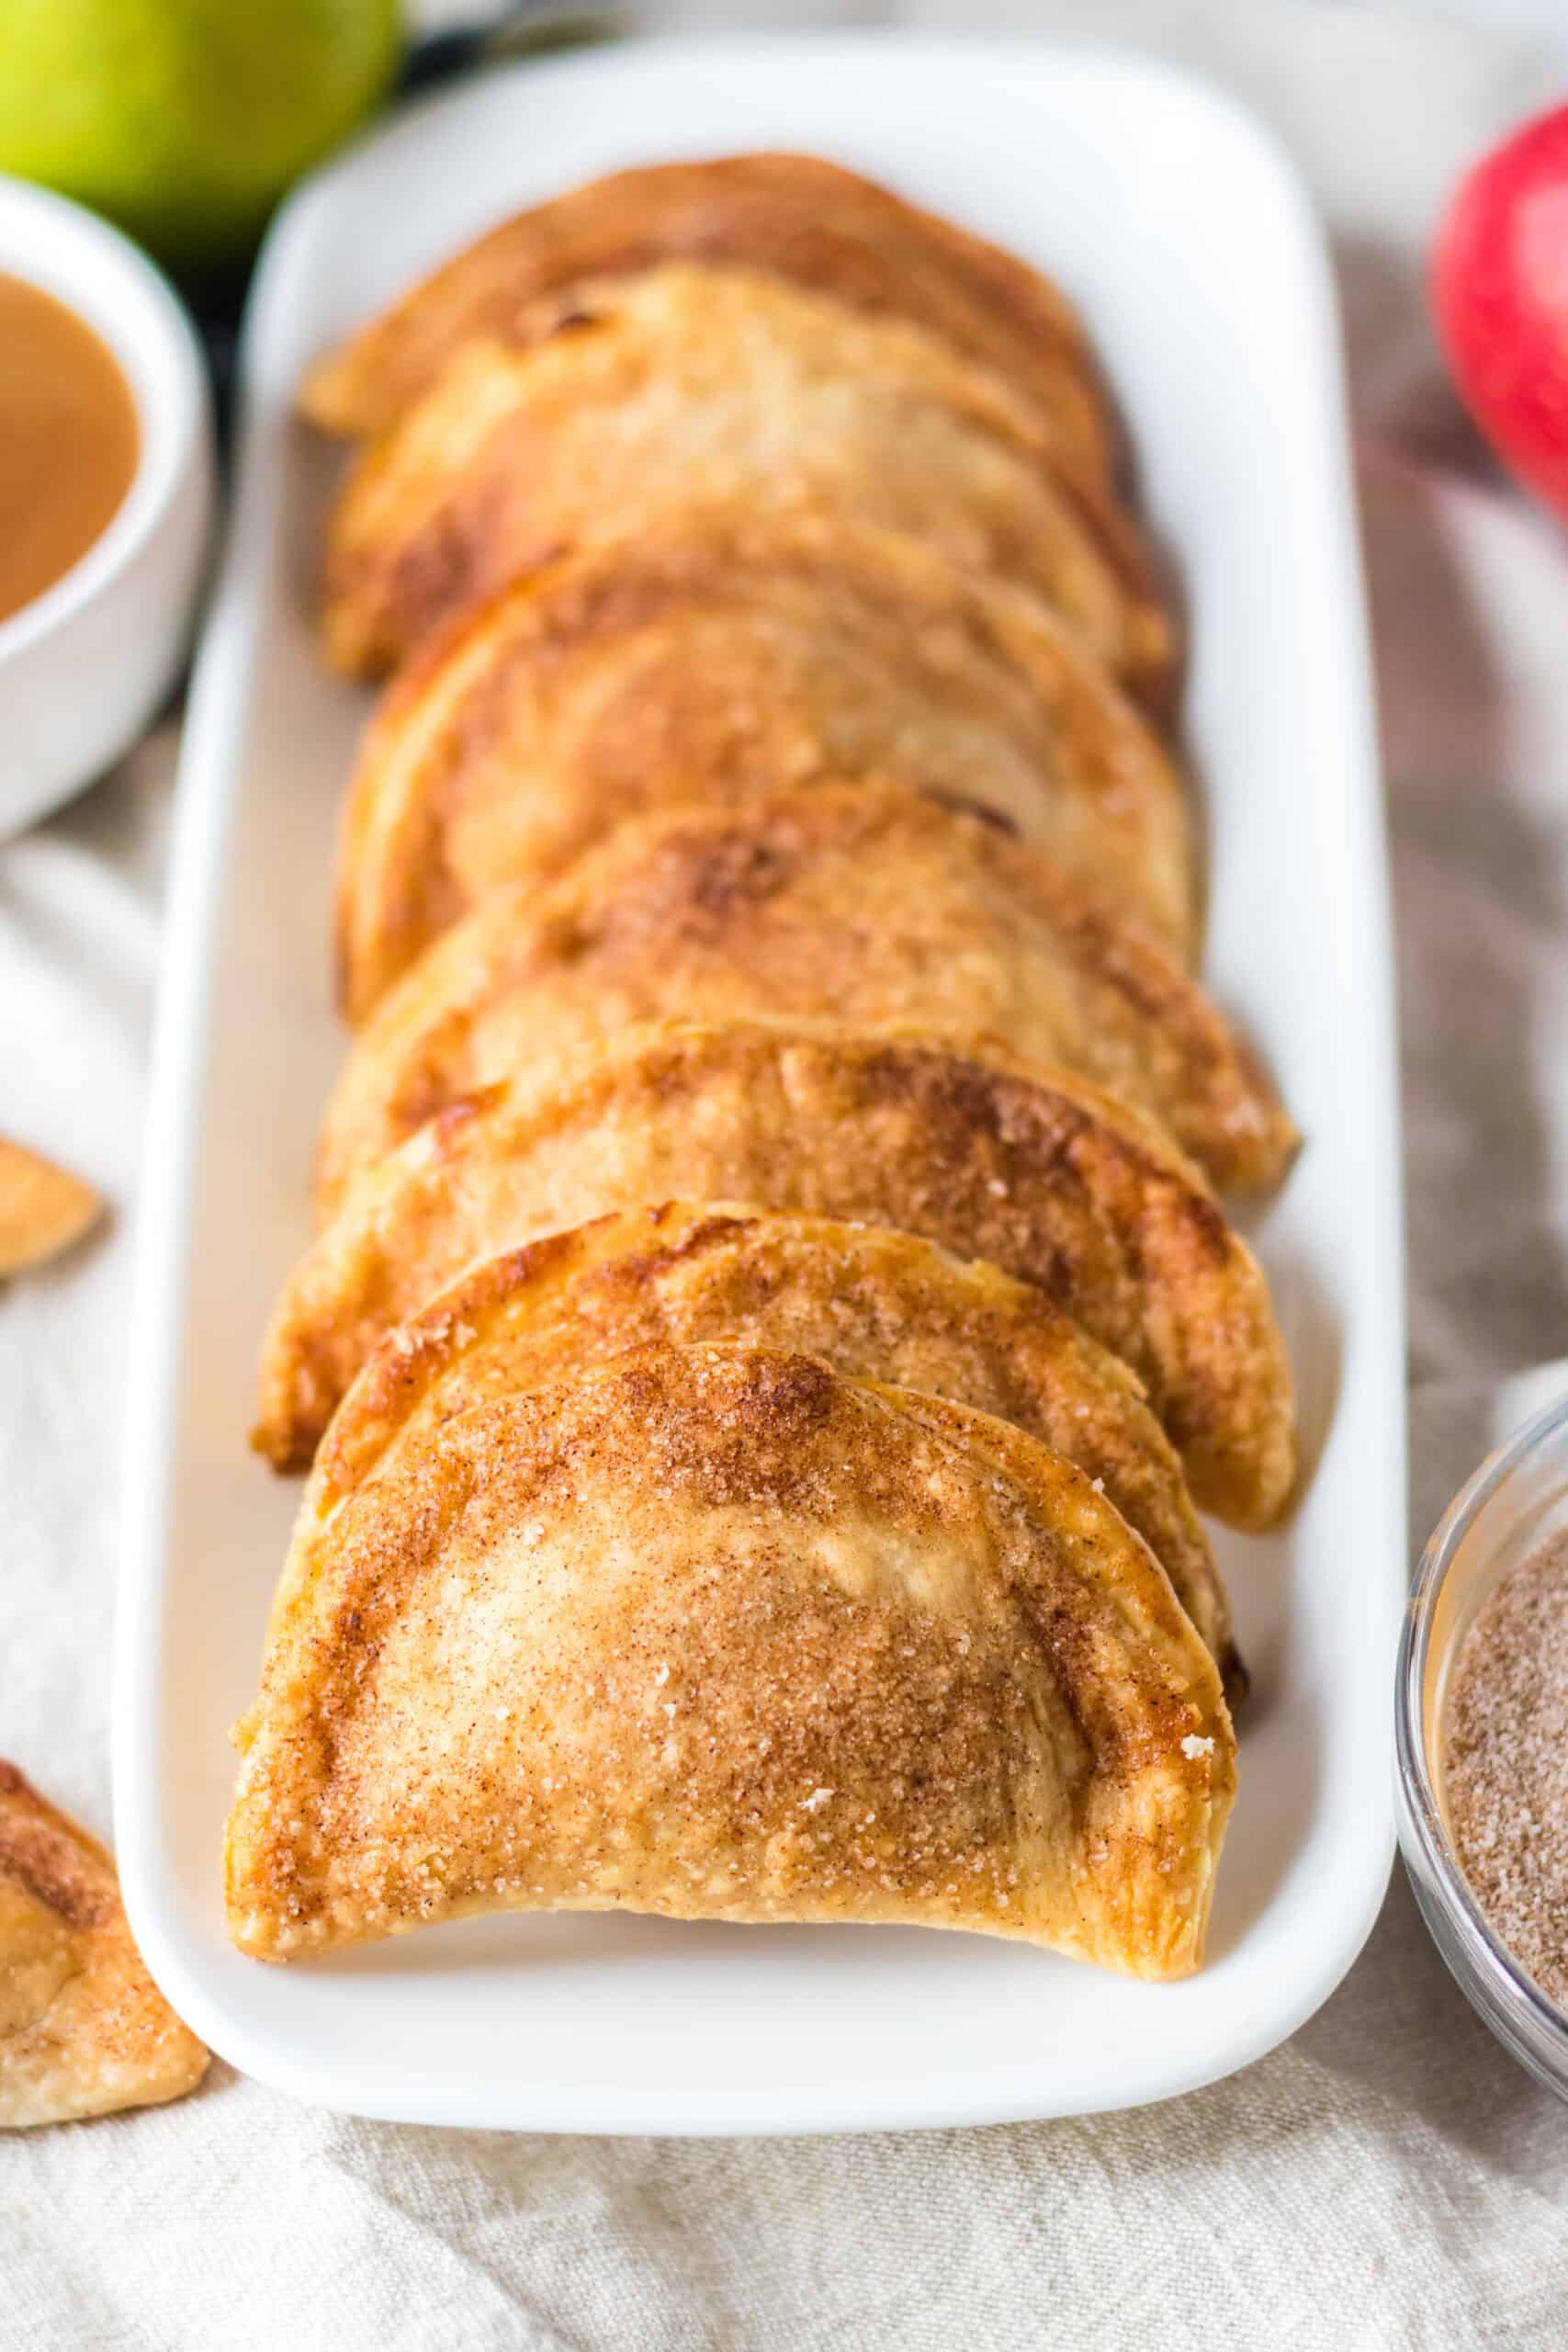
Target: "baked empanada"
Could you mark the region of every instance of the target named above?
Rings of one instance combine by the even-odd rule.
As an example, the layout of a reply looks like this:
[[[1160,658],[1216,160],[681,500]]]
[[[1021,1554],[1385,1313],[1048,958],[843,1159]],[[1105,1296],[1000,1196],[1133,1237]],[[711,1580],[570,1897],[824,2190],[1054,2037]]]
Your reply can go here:
[[[498,886],[545,883],[623,820],[682,802],[729,807],[785,786],[877,776],[990,810],[1100,888],[1190,962],[1195,903],[1191,822],[1182,783],[1156,737],[1103,669],[1036,599],[966,571],[906,536],[834,516],[676,520],[639,537],[583,549],[509,591],[395,682],[368,731],[351,786],[341,849],[337,927],[341,995],[356,1023],[435,933]]]
[[[126,1924],[112,1860],[103,1847],[39,1794],[16,1767],[0,1760],[0,2129],[40,2125],[169,2101],[191,2090],[206,2073],[209,2053],[169,2007],[144,1968]]]
[[[819,1356],[840,1374],[930,1392],[1009,1421],[1052,1446],[1099,1485],[1156,1555],[1235,1696],[1241,1682],[1224,1591],[1176,1458],[1129,1368],[1087,1336],[1035,1286],[898,1231],[778,1211],[677,1203],[615,1214],[479,1264],[384,1340],[343,1400],[319,1452],[295,1541],[295,1563],[309,1562],[314,1535],[365,1479],[473,1406],[561,1385],[637,1348],[715,1340],[761,1345]]]
[[[256,1958],[288,1960],[439,1920],[523,1908],[615,1909],[751,1923],[878,1921],[999,1933],[1151,1980],[1181,1976],[1200,1963],[1213,1871],[1235,1783],[1234,1739],[1213,1663],[1146,1547],[1079,1471],[1018,1430],[907,1391],[843,1380],[816,1360],[766,1350],[656,1350],[569,1387],[473,1408],[389,1464],[344,1504],[279,1616],[254,1705],[236,1734],[243,1758],[225,1846],[230,1933]]]
[[[866,311],[887,313],[920,323],[1000,374],[1050,413],[1064,468],[1092,496],[1110,480],[1113,436],[1081,323],[1059,288],[1020,259],[903,200],[888,190],[819,158],[764,153],[626,171],[592,182],[511,218],[457,254],[311,368],[301,396],[304,413],[326,431],[355,436],[382,432],[433,383],[457,347],[479,335],[524,342],[537,333],[548,303],[570,305],[584,281],[633,273],[667,260],[739,265],[775,275]]]
[[[1289,1369],[1260,1270],[1178,1149],[1134,1114],[1064,1072],[1044,1072],[998,1052],[962,1054],[944,1042],[761,1023],[710,1028],[671,1023],[633,1032],[449,1108],[367,1176],[288,1280],[265,1341],[257,1445],[278,1467],[305,1467],[337,1401],[380,1337],[473,1261],[609,1210],[682,1197],[759,1204],[902,1228],[1033,1281],[1139,1374],[1185,1465],[1196,1500],[1240,1525],[1268,1525],[1285,1503],[1295,1463]]]
[[[91,1228],[102,1213],[102,1200],[89,1185],[57,1164],[18,1144],[0,1136],[0,1280],[44,1263],[70,1248]]]
[[[1137,691],[1162,696],[1169,683],[1172,633],[1139,557],[1097,526],[1051,473],[1051,438],[1038,411],[997,378],[915,325],[870,316],[755,273],[672,265],[595,289],[592,305],[531,351],[486,341],[463,345],[423,397],[357,460],[329,524],[323,623],[328,657],[349,674],[372,675],[402,661],[439,628],[566,549],[605,536],[626,538],[702,504],[768,513],[826,510],[908,531],[961,561],[1036,591]]]
[[[678,808],[624,826],[538,899],[526,884],[493,894],[423,954],[361,1029],[325,1114],[317,1166],[321,1200],[329,1213],[369,1166],[450,1102],[594,1037],[649,1019],[831,1018],[868,1030],[910,1028],[995,1042],[1034,1059],[1062,1064],[1157,1117],[1219,1185],[1255,1191],[1278,1182],[1296,1144],[1292,1127],[1255,1058],[1180,966],[1052,860],[982,818],[891,786],[844,785],[769,796],[730,811]]]

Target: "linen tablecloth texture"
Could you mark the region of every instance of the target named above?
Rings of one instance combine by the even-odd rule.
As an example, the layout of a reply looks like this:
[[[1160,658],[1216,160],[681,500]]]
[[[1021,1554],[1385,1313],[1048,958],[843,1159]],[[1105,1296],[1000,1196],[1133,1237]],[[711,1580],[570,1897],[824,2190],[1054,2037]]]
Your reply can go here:
[[[290,2104],[215,2064],[204,2090],[180,2106],[0,2142],[0,2346],[377,2347],[726,2348],[1125,2347],[1557,2347],[1568,2341],[1568,2119],[1493,2043],[1443,1972],[1398,1873],[1372,1941],[1343,1988],[1290,2044],[1235,2078],[1156,2110],[1035,2127],[768,2143],[520,2137],[365,2124]],[[1190,60],[1260,107],[1300,157],[1333,223],[1348,313],[1395,858],[1410,1209],[1415,1528],[1420,1534],[1481,1451],[1496,1378],[1568,1346],[1568,540],[1490,473],[1441,384],[1419,308],[1419,255],[1440,195],[1464,157],[1556,86],[1545,57],[1421,18],[1322,6],[1075,5],[977,8],[923,0],[908,17],[1120,40]],[[115,1204],[107,1232],[0,1300],[0,1746],[95,1826],[108,1826],[106,1718],[130,1231],[175,734],[167,727],[87,800],[0,854],[0,1126],[83,1168]]]

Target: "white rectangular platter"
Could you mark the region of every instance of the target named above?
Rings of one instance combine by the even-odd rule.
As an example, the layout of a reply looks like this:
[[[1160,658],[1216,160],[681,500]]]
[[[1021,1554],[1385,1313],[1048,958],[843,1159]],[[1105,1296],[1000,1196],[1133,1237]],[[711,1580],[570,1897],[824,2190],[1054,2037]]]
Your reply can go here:
[[[1351,1962],[1375,1915],[1391,1861],[1391,1667],[1405,1570],[1399,1156],[1385,863],[1333,298],[1319,232],[1289,171],[1254,125],[1201,85],[1119,56],[897,38],[805,37],[622,48],[506,70],[410,112],[297,195],[271,236],[248,315],[237,507],[187,719],[148,1158],[118,1656],[116,1758],[119,1861],[134,1931],[168,1996],[222,2055],[279,2088],[347,2110],[435,2122],[599,2132],[748,2132],[964,2123],[1077,2113],[1161,2098],[1213,2079],[1266,2052],[1315,2009]],[[320,347],[506,210],[609,168],[768,146],[814,150],[870,173],[1043,265],[1081,302],[1129,418],[1148,512],[1182,582],[1193,647],[1185,718],[1212,846],[1210,983],[1263,1046],[1308,1140],[1287,1189],[1257,1230],[1293,1351],[1312,1476],[1300,1510],[1276,1541],[1220,1544],[1255,1681],[1206,1971],[1181,1986],[1144,1988],[1012,1945],[919,1931],[743,1928],[587,1916],[504,1918],[420,1933],[323,1962],[272,1969],[239,1957],[222,1930],[219,1842],[233,1770],[226,1730],[253,1691],[265,1609],[297,1497],[245,1453],[256,1344],[275,1286],[307,1234],[306,1179],[315,1122],[342,1045],[329,1000],[328,937],[335,808],[366,703],[321,670],[310,644],[310,584],[330,465],[288,413],[299,371]]]

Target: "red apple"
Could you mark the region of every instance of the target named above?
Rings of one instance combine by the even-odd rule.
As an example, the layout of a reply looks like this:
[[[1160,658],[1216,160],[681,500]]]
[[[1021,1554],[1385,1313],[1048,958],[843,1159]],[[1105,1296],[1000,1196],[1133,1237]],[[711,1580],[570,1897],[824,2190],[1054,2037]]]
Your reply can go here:
[[[1475,165],[1459,186],[1440,227],[1432,259],[1431,293],[1435,319],[1459,387],[1478,424],[1512,471],[1568,518],[1568,105],[1527,124]]]

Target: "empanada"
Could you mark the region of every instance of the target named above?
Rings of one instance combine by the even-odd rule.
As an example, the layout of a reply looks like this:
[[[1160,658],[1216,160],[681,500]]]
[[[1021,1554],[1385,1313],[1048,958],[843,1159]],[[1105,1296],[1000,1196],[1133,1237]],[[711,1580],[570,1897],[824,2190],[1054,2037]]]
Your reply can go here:
[[[566,549],[610,534],[623,539],[704,504],[768,513],[826,510],[907,530],[963,562],[1036,591],[1137,691],[1161,696],[1168,687],[1173,636],[1138,555],[1098,527],[1051,473],[1051,436],[1032,405],[919,327],[869,316],[756,273],[675,265],[597,288],[591,306],[531,351],[484,341],[463,345],[419,401],[358,458],[329,524],[323,621],[328,657],[347,673],[370,676],[402,661],[441,627]]]
[[[1296,1139],[1274,1090],[1231,1026],[1166,953],[1049,858],[981,818],[890,786],[850,785],[769,796],[730,811],[678,808],[624,826],[538,899],[526,884],[493,894],[423,954],[361,1030],[326,1111],[317,1164],[321,1200],[329,1214],[365,1170],[450,1102],[593,1037],[647,1019],[832,1018],[863,1028],[940,1031],[1065,1066],[1159,1118],[1219,1185],[1261,1191],[1280,1180]]]
[[[1195,903],[1191,822],[1182,783],[1155,735],[1102,668],[1038,600],[964,570],[907,536],[835,516],[678,518],[642,536],[583,549],[513,588],[393,684],[367,737],[351,786],[339,865],[338,946],[342,998],[356,1023],[438,931],[495,887],[546,882],[621,821],[680,802],[731,806],[784,786],[877,776],[989,809],[1106,892],[1190,962]]]
[[[303,412],[323,430],[355,436],[382,432],[433,383],[457,347],[479,335],[526,342],[547,302],[571,304],[584,281],[633,273],[669,259],[747,266],[834,297],[851,307],[919,322],[1003,376],[1050,413],[1065,469],[1091,496],[1103,491],[1111,474],[1113,437],[1083,329],[1062,291],[1022,261],[822,158],[761,153],[630,170],[594,181],[511,218],[457,254],[311,368],[301,395]]]
[[[256,1958],[288,1960],[439,1920],[522,1908],[622,1909],[742,1922],[889,1922],[994,1932],[1153,1980],[1197,1967],[1235,1774],[1234,1739],[1213,1663],[1147,1549],[1080,1472],[1020,1431],[910,1392],[844,1380],[814,1359],[765,1350],[652,1350],[570,1387],[476,1408],[390,1464],[342,1507],[281,1616],[239,1743],[244,1755],[225,1846],[230,1933]]]
[[[15,1766],[0,1760],[0,2128],[40,2125],[169,2101],[192,2089],[207,2071],[209,2052],[175,2015],[147,1973],[124,1919],[113,1862],[102,1846],[39,1795]]]
[[[1259,1269],[1177,1148],[1129,1112],[1064,1072],[1046,1073],[998,1052],[963,1055],[942,1041],[761,1023],[708,1028],[673,1023],[635,1031],[450,1108],[367,1175],[288,1279],[265,1342],[257,1445],[279,1467],[306,1465],[336,1403],[378,1340],[472,1261],[612,1209],[682,1197],[758,1204],[903,1228],[1035,1282],[1140,1374],[1184,1464],[1197,1501],[1241,1525],[1268,1525],[1284,1504],[1294,1472],[1294,1442],[1288,1365]]]
[[[1009,1421],[1049,1444],[1100,1487],[1163,1565],[1235,1697],[1241,1684],[1224,1591],[1176,1459],[1129,1368],[1091,1340],[1038,1289],[982,1262],[965,1262],[911,1234],[795,1214],[677,1203],[621,1212],[477,1265],[382,1341],[337,1410],[318,1456],[296,1536],[294,1561],[309,1562],[314,1538],[347,1497],[389,1458],[427,1443],[434,1431],[474,1406],[563,1384],[637,1348],[719,1340],[818,1355],[841,1374],[931,1392]]]
[[[0,1280],[44,1263],[70,1248],[91,1228],[102,1213],[102,1200],[89,1185],[52,1161],[12,1141],[0,1136]]]

